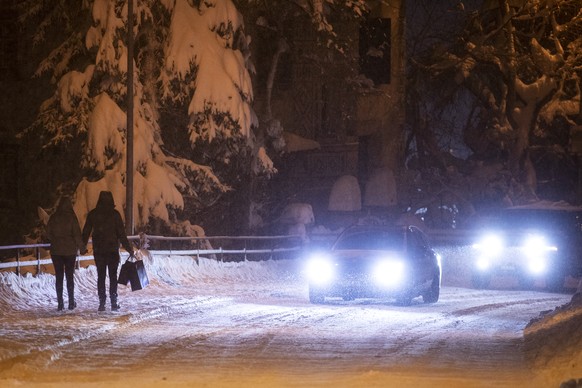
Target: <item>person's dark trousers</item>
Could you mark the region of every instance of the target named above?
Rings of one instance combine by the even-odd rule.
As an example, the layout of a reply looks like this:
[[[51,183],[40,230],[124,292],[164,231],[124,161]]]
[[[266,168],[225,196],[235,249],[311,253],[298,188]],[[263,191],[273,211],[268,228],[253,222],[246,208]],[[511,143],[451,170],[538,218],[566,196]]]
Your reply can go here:
[[[105,279],[107,274],[109,275],[109,294],[110,296],[112,309],[116,309],[118,307],[117,300],[117,273],[120,260],[119,252],[112,252],[114,253],[98,254],[94,254],[95,263],[96,263],[98,279],[97,278],[97,283],[99,302],[99,310],[104,310],[106,299]]]
[[[64,308],[63,291],[63,286],[64,278],[66,277],[67,288],[69,304],[69,309],[75,309],[74,290],[74,274],[76,258],[76,255],[53,255],[52,260],[55,271],[56,283],[56,289],[58,304],[58,309],[61,310]]]

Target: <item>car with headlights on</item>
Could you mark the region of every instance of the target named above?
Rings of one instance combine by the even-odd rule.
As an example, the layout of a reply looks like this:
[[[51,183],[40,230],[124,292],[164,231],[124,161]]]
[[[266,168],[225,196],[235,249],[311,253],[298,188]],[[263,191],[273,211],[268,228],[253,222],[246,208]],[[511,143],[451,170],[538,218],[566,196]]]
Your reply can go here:
[[[327,297],[337,297],[349,300],[360,298],[392,298],[402,305],[409,305],[414,298],[421,296],[424,303],[435,303],[439,300],[442,273],[440,257],[431,247],[425,233],[415,226],[356,225],[348,228],[341,233],[330,249],[310,253],[305,261],[309,285],[309,298],[312,303],[324,303]]]
[[[521,287],[527,289],[531,288],[540,280],[549,291],[562,291],[567,276],[576,277],[582,275],[582,208],[560,203],[539,202],[532,204],[512,207],[504,209],[489,221],[487,226],[482,229],[477,240],[472,246],[473,250],[472,281],[475,288],[487,288],[492,280],[501,276],[508,276],[516,277]]]

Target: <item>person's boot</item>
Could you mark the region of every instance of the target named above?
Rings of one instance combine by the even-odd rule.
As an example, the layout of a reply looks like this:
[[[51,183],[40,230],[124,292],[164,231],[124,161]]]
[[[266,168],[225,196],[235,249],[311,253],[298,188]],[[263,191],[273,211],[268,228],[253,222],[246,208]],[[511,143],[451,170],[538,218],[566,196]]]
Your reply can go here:
[[[100,301],[98,311],[105,311],[105,298],[100,298]]]
[[[61,295],[59,298],[58,296],[58,311],[62,311],[64,308],[64,301]]]
[[[68,309],[71,310],[75,309],[77,305],[76,304],[74,297],[74,291],[69,289],[68,292]]]
[[[111,310],[114,311],[118,311],[120,309],[120,305],[117,302],[117,295],[113,296],[111,296]]]

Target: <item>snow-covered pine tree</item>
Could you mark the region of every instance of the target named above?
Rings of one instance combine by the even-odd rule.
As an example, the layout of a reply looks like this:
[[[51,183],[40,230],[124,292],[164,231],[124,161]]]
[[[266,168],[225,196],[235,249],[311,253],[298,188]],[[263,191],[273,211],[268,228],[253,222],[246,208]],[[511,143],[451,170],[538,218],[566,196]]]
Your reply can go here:
[[[215,200],[239,179],[250,174],[250,157],[261,155],[256,173],[273,168],[269,158],[259,148],[253,148],[252,127],[258,124],[251,105],[253,96],[242,16],[230,0],[189,1],[185,0],[141,0],[134,3],[135,18],[134,95],[134,210],[136,226],[144,226],[156,220],[169,224],[176,223],[174,210],[184,209],[184,198]],[[119,208],[125,205],[126,126],[127,0],[59,0],[48,9],[43,1],[29,0],[22,7],[25,16],[44,15],[42,26],[65,19],[72,10],[87,17],[87,22],[79,24],[63,43],[56,47],[38,68],[38,74],[52,72],[56,88],[54,95],[44,102],[32,130],[47,135],[44,147],[65,147],[76,143],[81,149],[70,148],[68,152],[82,152],[82,178],[75,189],[75,209],[81,222],[94,205],[101,190],[111,190]],[[42,42],[46,28],[40,28],[35,38]],[[53,9],[61,13],[55,20]]]

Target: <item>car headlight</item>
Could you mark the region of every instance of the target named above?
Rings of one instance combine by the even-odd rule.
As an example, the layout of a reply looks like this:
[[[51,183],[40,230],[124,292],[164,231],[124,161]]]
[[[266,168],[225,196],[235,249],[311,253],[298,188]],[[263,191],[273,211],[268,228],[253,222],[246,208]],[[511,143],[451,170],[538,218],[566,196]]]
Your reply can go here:
[[[545,259],[541,257],[537,257],[535,258],[531,258],[528,262],[528,269],[531,274],[538,275],[545,273],[547,269],[547,263]]]
[[[392,287],[401,284],[404,278],[405,267],[404,263],[400,260],[394,259],[385,259],[377,262],[373,270],[372,275],[375,283],[381,286],[386,287]]]
[[[308,261],[306,267],[306,273],[308,278],[311,282],[315,284],[322,285],[329,283],[333,279],[335,275],[335,267],[333,262],[328,256],[324,255],[313,255]]]
[[[476,265],[477,269],[478,269],[481,271],[488,271],[491,265],[491,261],[486,257],[481,257],[477,260]]]
[[[528,258],[543,257],[549,252],[553,252],[557,251],[557,247],[553,246],[549,244],[544,236],[538,235],[530,235],[525,241],[523,245],[523,249],[525,253]]]
[[[480,254],[486,255],[490,257],[499,255],[502,251],[504,247],[503,239],[499,236],[494,234],[489,234],[484,237],[477,243],[473,245],[473,248],[479,250]]]

